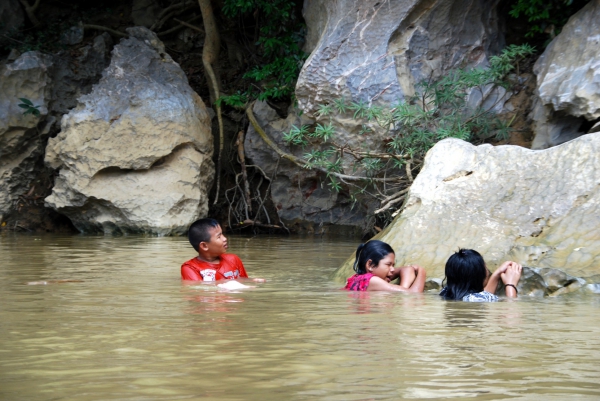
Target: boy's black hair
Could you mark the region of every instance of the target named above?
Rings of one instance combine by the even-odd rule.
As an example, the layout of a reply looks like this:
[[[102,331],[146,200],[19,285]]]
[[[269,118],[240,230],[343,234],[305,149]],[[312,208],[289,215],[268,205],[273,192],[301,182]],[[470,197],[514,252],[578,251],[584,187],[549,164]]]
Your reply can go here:
[[[483,258],[477,251],[470,249],[461,249],[449,257],[445,267],[445,273],[447,281],[447,285],[440,295],[447,299],[460,300],[465,296],[471,293],[478,293],[484,290],[484,282],[487,276],[487,269]]]
[[[374,265],[377,266],[381,260],[391,253],[395,253],[391,246],[383,241],[376,240],[372,240],[364,244],[359,245],[356,252],[356,259],[353,268],[357,274],[367,274],[366,265],[370,259]]]
[[[217,220],[210,218],[204,218],[196,221],[190,225],[188,232],[188,237],[189,241],[193,247],[198,253],[199,249],[199,244],[202,242],[210,242],[211,236],[209,232],[209,228],[215,228],[219,226],[219,222]]]

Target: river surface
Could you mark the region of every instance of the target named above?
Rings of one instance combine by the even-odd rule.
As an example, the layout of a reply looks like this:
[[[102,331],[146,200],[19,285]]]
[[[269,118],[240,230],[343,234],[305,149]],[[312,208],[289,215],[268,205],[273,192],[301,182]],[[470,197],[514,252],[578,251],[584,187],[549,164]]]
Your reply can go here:
[[[179,268],[182,262],[195,255],[185,238],[0,235],[0,400],[379,400],[456,398],[533,400],[600,399],[600,295],[581,294],[567,297],[522,299],[486,304],[447,302],[432,294],[348,293],[330,279],[332,272],[355,250],[357,240],[313,237],[230,237],[230,251],[240,255],[250,276],[268,279],[251,290],[225,291],[211,285],[182,285]],[[47,285],[24,285],[28,282],[64,279],[82,281]]]

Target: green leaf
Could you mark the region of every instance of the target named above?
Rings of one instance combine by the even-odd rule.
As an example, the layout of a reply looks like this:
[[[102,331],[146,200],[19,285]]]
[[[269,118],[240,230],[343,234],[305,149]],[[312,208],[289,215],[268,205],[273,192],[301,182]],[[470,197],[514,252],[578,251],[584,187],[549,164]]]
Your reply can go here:
[[[20,100],[25,104],[29,106],[33,106],[33,104],[29,99],[25,98],[19,98],[19,100]]]

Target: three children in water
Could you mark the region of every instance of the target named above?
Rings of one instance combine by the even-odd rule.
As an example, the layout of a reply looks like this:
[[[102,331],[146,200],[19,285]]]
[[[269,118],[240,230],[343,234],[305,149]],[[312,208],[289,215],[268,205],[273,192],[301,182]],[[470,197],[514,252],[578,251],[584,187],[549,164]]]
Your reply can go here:
[[[469,249],[460,249],[449,258],[445,265],[446,285],[439,294],[446,299],[476,302],[495,302],[499,298],[494,294],[501,280],[504,284],[507,297],[517,297],[517,285],[523,269],[518,263],[510,261],[504,262],[493,274],[488,270],[482,257],[477,251]],[[395,267],[395,252],[389,244],[378,240],[372,240],[358,246],[354,266],[356,274],[348,279],[345,289],[355,291],[390,291],[423,292],[426,278],[425,268],[415,265]],[[227,254],[228,243],[218,222],[213,219],[201,219],[191,225],[188,234],[189,241],[199,255],[184,263],[181,268],[182,279],[207,281],[230,280],[248,277],[241,260],[235,254]],[[391,283],[398,278],[399,284]],[[265,279],[254,279],[262,283]]]

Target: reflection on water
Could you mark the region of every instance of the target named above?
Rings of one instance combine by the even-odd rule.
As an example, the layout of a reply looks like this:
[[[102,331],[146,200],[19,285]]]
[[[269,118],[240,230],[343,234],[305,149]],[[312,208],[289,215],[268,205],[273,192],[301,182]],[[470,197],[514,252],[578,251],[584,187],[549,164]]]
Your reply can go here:
[[[231,250],[241,256],[251,277],[265,277],[269,282],[241,291],[225,291],[207,284],[182,285],[178,274],[181,263],[194,255],[184,238],[0,236],[0,400],[394,400],[405,398],[547,399],[551,400],[600,398],[600,295],[588,295],[547,299],[527,299],[491,304],[472,304],[442,301],[436,294],[349,293],[338,289],[342,286],[328,277],[355,249],[356,243],[345,240],[313,238],[230,238]],[[27,286],[26,281],[79,280],[83,282]]]

